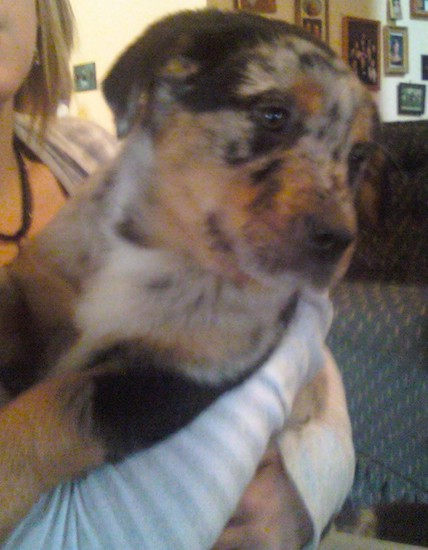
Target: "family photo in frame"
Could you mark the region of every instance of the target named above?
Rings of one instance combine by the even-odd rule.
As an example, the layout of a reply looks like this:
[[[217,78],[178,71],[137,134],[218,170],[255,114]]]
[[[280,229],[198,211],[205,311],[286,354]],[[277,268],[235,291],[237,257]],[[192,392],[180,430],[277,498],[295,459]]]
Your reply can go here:
[[[408,29],[404,27],[385,27],[384,32],[384,50],[385,70],[385,74],[398,74],[402,75],[408,73],[408,60],[409,56],[408,45]]]
[[[380,22],[372,20],[352,17],[344,17],[342,22],[343,40],[343,58],[347,62],[358,77],[367,87],[373,90],[380,90]]]

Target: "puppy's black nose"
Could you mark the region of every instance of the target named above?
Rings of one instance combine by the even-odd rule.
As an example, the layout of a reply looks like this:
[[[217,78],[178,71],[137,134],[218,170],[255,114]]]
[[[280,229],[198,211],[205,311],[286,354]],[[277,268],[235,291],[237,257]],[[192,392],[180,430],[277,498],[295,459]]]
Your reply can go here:
[[[309,249],[319,260],[331,262],[337,261],[340,257],[355,239],[355,232],[347,227],[340,225],[329,224],[325,222],[311,218],[307,221],[308,231],[307,237]]]

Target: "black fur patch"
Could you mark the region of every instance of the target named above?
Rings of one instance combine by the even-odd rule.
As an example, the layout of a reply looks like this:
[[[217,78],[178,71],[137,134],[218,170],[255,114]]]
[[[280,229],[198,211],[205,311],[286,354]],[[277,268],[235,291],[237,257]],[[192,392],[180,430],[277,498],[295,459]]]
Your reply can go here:
[[[150,291],[159,291],[159,292],[167,290],[174,286],[174,282],[173,278],[167,275],[163,276],[165,277],[159,277],[158,279],[154,279],[147,283],[146,288]]]
[[[280,180],[273,176],[266,181],[265,181],[263,186],[254,200],[250,203],[249,208],[252,212],[260,212],[264,210],[268,210],[272,209],[274,205],[275,199],[277,195],[281,189],[282,184]]]
[[[30,359],[23,358],[13,363],[6,365],[0,365],[0,384],[11,396],[15,397],[20,393],[36,383],[38,376],[38,372],[33,370],[34,365]]]
[[[114,170],[106,173],[102,181],[102,184],[97,186],[96,191],[92,194],[91,198],[93,201],[102,203],[109,194],[112,188],[116,183],[116,178],[117,176]]]
[[[356,143],[353,147],[348,157],[348,182],[351,187],[355,187],[355,183],[359,181],[359,178],[363,173],[370,159],[373,154],[375,149],[375,145],[371,143]]]
[[[271,209],[273,206],[275,198],[281,187],[281,183],[276,175],[283,165],[283,161],[280,159],[275,159],[265,164],[264,167],[252,173],[251,178],[253,185],[259,187],[259,192],[255,199],[251,203],[249,207],[251,211],[255,212],[266,209]]]
[[[340,108],[339,103],[335,102],[330,109],[327,116],[327,122],[318,132],[316,138],[320,140],[330,133],[334,125],[336,125],[340,119]]]
[[[199,384],[181,375],[163,370],[156,366],[145,365],[139,370],[107,373],[96,377],[93,407],[94,420],[96,428],[106,445],[109,460],[116,461],[130,453],[151,446],[184,427],[226,390],[226,387],[212,387]]]
[[[296,292],[290,299],[284,307],[281,312],[280,319],[279,319],[283,327],[285,328],[288,326],[295,314],[299,298],[299,294]]]
[[[124,239],[128,241],[139,246],[145,246],[147,243],[145,236],[140,229],[136,224],[132,218],[128,217],[121,221],[117,224],[116,229],[117,233]]]
[[[175,370],[172,366],[174,362],[173,356],[167,352],[145,347],[135,342],[121,342],[114,346],[96,353],[87,365],[85,369],[107,369],[102,373],[94,373],[93,384],[92,412],[95,435],[105,443],[109,460],[116,461],[132,452],[149,447],[167,437],[186,425],[223,393],[243,380],[239,379],[216,385],[202,384]],[[254,369],[249,369],[248,375]]]
[[[15,285],[13,290],[0,288],[1,311],[0,322],[0,383],[11,396],[16,396],[30,387],[43,377],[56,352],[67,342],[72,342],[76,335],[71,323],[54,321],[54,332],[41,327],[39,322],[26,298],[25,287],[25,280],[10,273],[10,280]],[[47,357],[48,346],[52,357]]]
[[[281,168],[284,162],[280,159],[275,159],[270,161],[262,168],[256,171],[251,174],[251,178],[252,182],[256,185],[265,183],[266,180],[270,181],[271,176],[277,173]]]
[[[227,144],[225,152],[225,160],[229,165],[234,166],[239,166],[239,165],[249,161],[248,155],[242,155],[239,141],[232,141]]]
[[[168,361],[166,352],[161,353],[131,342],[123,342],[109,349],[104,350],[94,356],[87,368],[106,368],[106,372],[94,375],[93,383],[94,387],[92,405],[93,424],[96,437],[100,437],[106,446],[109,461],[116,461],[133,452],[153,445],[184,427],[224,393],[242,382],[267,360],[273,350],[269,350],[255,365],[250,365],[246,371],[232,380],[215,385],[206,383],[200,383],[171,368],[172,361]],[[297,293],[283,308],[279,321],[286,328],[295,312],[298,299]]]
[[[210,240],[210,245],[213,250],[219,251],[223,253],[230,253],[234,250],[227,236],[221,229],[217,215],[215,213],[211,213],[211,214],[207,216],[205,224],[208,236]]]

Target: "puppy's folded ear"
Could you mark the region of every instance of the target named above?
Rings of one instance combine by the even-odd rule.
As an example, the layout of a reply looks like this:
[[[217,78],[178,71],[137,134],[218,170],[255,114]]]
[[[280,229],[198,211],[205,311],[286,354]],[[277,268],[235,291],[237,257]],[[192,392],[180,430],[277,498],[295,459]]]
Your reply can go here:
[[[116,62],[102,84],[103,92],[106,100],[113,112],[118,136],[123,138],[129,132],[144,104],[144,99],[153,84],[155,69],[159,62],[158,55],[150,49],[150,44],[145,44],[144,38],[141,38],[127,49]]]
[[[128,51],[112,69],[103,84],[103,90],[107,101],[114,114],[117,134],[119,138],[127,136],[136,120],[144,120],[149,113],[156,95],[156,109],[168,106],[168,99],[174,98],[175,94],[179,95],[179,91],[198,70],[198,64],[183,56],[179,56],[164,60],[156,72],[154,66],[144,73],[144,59],[139,60],[127,55]],[[163,94],[157,94],[158,90],[162,90]],[[137,77],[138,70],[140,73]]]
[[[198,63],[192,60],[187,53],[193,43],[192,31],[186,27],[188,14],[184,12],[176,21],[169,18],[154,24],[121,55],[112,68],[103,83],[103,92],[108,103],[114,114],[117,132],[119,137],[123,137],[128,134],[134,123],[144,117],[144,110],[148,111],[153,95],[163,81],[170,85],[183,83],[198,70]]]

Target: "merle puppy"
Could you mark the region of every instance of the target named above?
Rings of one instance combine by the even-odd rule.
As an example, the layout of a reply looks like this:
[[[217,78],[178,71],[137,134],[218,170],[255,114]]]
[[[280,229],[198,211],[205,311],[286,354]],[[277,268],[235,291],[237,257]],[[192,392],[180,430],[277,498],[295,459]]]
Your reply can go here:
[[[252,15],[208,10],[175,14],[154,25],[121,56],[104,83],[104,93],[114,112],[119,135],[125,138],[117,158],[86,185],[44,232],[24,250],[16,262],[0,273],[0,397],[5,405],[0,412],[1,499],[0,532],[4,534],[45,489],[107,460],[115,460],[162,439],[190,421],[215,398],[253,372],[277,345],[302,289],[308,285],[326,289],[342,273],[356,235],[356,199],[367,170],[377,118],[371,98],[344,64],[326,47],[292,25]]]

